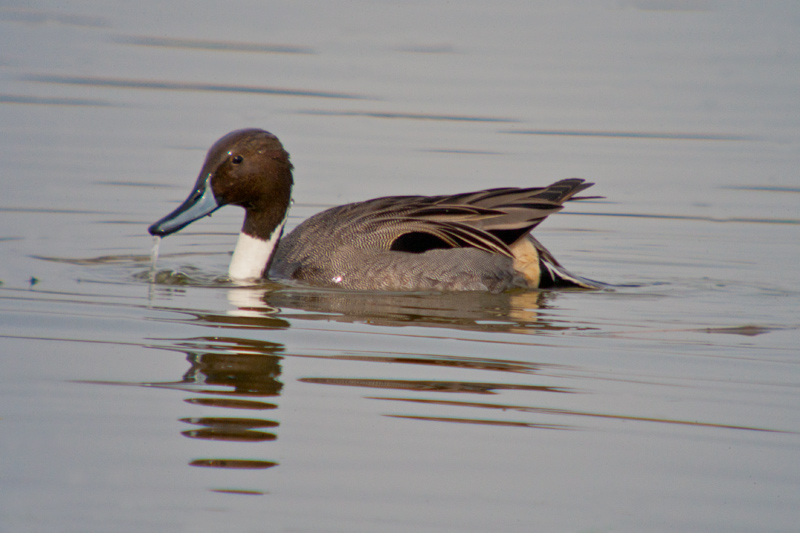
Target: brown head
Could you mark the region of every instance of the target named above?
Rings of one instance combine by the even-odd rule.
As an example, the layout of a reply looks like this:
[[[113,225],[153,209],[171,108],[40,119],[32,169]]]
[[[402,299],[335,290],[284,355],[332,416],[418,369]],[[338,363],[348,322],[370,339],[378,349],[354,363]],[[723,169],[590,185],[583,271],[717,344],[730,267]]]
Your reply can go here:
[[[210,214],[223,205],[237,205],[247,210],[242,232],[265,241],[284,218],[290,202],[293,182],[289,155],[283,148],[277,137],[266,131],[258,129],[241,129],[225,135],[210,148],[192,193],[177,209],[151,226],[148,231],[153,235],[165,236],[178,231],[192,222]]]

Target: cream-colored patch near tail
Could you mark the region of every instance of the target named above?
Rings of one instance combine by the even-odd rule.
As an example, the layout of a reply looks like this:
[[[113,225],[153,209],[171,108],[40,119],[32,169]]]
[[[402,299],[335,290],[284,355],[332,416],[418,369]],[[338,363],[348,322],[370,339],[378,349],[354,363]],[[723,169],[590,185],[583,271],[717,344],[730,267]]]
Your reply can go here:
[[[540,269],[539,254],[530,239],[526,238],[522,238],[513,244],[510,249],[514,257],[513,268],[524,276],[532,288],[539,288],[541,273]]]

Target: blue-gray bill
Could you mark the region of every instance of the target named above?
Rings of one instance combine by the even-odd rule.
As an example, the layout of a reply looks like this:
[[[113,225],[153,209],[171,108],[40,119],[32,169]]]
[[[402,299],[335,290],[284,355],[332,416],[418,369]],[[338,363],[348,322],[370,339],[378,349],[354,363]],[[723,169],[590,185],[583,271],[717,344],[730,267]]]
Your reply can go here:
[[[189,196],[177,209],[150,226],[148,230],[151,235],[163,237],[178,231],[196,220],[211,214],[221,206],[215,197],[211,187],[211,174],[199,178],[195,188]]]

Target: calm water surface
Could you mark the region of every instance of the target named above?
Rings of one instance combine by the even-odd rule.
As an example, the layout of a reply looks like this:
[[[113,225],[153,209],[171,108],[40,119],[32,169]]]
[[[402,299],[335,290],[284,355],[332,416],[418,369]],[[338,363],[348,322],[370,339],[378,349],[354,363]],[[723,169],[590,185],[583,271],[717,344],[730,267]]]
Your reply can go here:
[[[0,531],[279,531],[283,532],[466,531],[796,531],[800,515],[800,246],[800,10],[795,3],[744,4],[663,0],[553,3],[236,2],[219,5],[203,2],[9,2],[0,7],[0,282]],[[297,168],[291,226],[327,206],[389,194],[443,194],[489,187],[543,185],[570,175],[590,179],[603,199],[571,204],[536,231],[542,241],[574,272],[615,285],[608,291],[487,294],[352,294],[270,284],[241,288],[222,281],[243,214],[230,207],[162,242],[156,282],[149,282],[151,240],[145,228],[185,198],[211,142],[232,129],[263,126],[281,137]]]

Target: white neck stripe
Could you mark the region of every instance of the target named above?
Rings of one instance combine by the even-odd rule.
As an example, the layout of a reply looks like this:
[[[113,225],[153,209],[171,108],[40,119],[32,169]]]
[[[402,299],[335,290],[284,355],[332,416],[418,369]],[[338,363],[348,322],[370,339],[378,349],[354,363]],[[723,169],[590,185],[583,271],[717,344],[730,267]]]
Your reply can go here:
[[[274,230],[269,239],[265,241],[242,232],[239,236],[228,270],[229,277],[233,280],[250,280],[262,278],[281,236],[286,219],[284,219]]]

